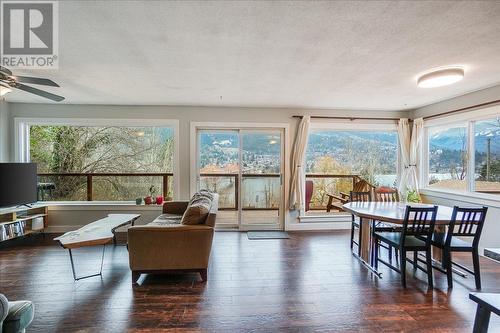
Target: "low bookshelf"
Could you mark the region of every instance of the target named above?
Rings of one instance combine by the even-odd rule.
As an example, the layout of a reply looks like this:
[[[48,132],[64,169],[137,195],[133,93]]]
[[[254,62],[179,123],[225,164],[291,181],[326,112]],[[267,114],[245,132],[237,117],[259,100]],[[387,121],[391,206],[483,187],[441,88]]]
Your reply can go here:
[[[0,209],[0,242],[9,240],[31,234],[44,232],[48,225],[48,206],[40,205],[34,205],[29,207],[21,207],[4,209]]]

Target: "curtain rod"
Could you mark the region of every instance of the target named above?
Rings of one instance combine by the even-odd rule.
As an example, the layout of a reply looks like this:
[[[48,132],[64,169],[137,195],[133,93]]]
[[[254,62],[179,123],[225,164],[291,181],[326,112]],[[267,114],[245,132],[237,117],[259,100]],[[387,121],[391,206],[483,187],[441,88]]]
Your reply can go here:
[[[425,120],[436,118],[456,113],[458,113],[472,109],[500,103],[500,99],[492,101],[483,103],[470,106],[458,109],[448,111],[433,115],[428,116],[422,118]]]
[[[500,99],[478,104],[462,108],[452,110],[424,117],[422,118],[425,120],[436,118],[462,112],[473,109],[477,108],[496,104],[500,104]],[[348,120],[352,121],[357,120],[380,120],[395,121],[399,121],[401,118],[388,118],[366,117],[357,117],[335,116],[311,116],[311,119],[327,119]],[[303,118],[303,116],[294,115],[293,118]],[[413,121],[410,118],[409,121]]]
[[[332,116],[310,116],[312,120],[313,119],[328,119],[347,120],[352,120],[350,121],[359,120],[383,120],[398,121],[401,119],[399,118],[386,118],[366,117],[352,117]],[[294,115],[293,118],[303,118],[303,116]]]

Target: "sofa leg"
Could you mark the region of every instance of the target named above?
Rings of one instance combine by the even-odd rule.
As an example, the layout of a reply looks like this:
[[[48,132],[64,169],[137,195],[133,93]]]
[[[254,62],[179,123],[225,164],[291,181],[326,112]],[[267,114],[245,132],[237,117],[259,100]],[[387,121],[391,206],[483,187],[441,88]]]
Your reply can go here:
[[[203,282],[206,282],[207,280],[207,269],[201,269],[199,272],[200,275]]]
[[[137,282],[139,279],[141,275],[141,273],[137,271],[132,271],[132,284],[137,284]]]

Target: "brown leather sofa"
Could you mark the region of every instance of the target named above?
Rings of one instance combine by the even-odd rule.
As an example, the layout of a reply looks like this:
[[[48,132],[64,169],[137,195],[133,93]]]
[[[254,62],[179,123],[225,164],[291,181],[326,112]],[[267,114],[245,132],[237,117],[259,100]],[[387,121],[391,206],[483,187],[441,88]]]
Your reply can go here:
[[[135,226],[128,229],[129,266],[132,271],[132,283],[136,283],[142,274],[163,274],[183,272],[199,272],[203,281],[207,281],[207,273],[218,206],[218,196],[214,193],[209,212],[201,224],[187,225],[181,223],[182,217],[188,207],[189,201],[177,201],[163,203],[163,214],[147,225]]]

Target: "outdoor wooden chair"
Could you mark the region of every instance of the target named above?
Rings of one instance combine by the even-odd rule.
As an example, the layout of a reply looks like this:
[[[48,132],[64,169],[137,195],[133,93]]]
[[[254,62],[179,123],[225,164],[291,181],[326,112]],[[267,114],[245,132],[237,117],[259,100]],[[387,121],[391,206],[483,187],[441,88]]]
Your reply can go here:
[[[336,195],[328,193],[326,194],[328,197],[328,201],[326,209],[328,213],[333,209],[341,212],[345,210],[341,206],[351,201],[350,194],[343,192],[339,192],[340,195]],[[353,189],[352,192],[371,192],[375,187],[369,183],[365,180],[361,179],[353,185]]]
[[[306,212],[310,210],[310,206],[312,199],[314,188],[314,184],[312,180],[308,180],[306,181],[305,192],[305,210]]]

